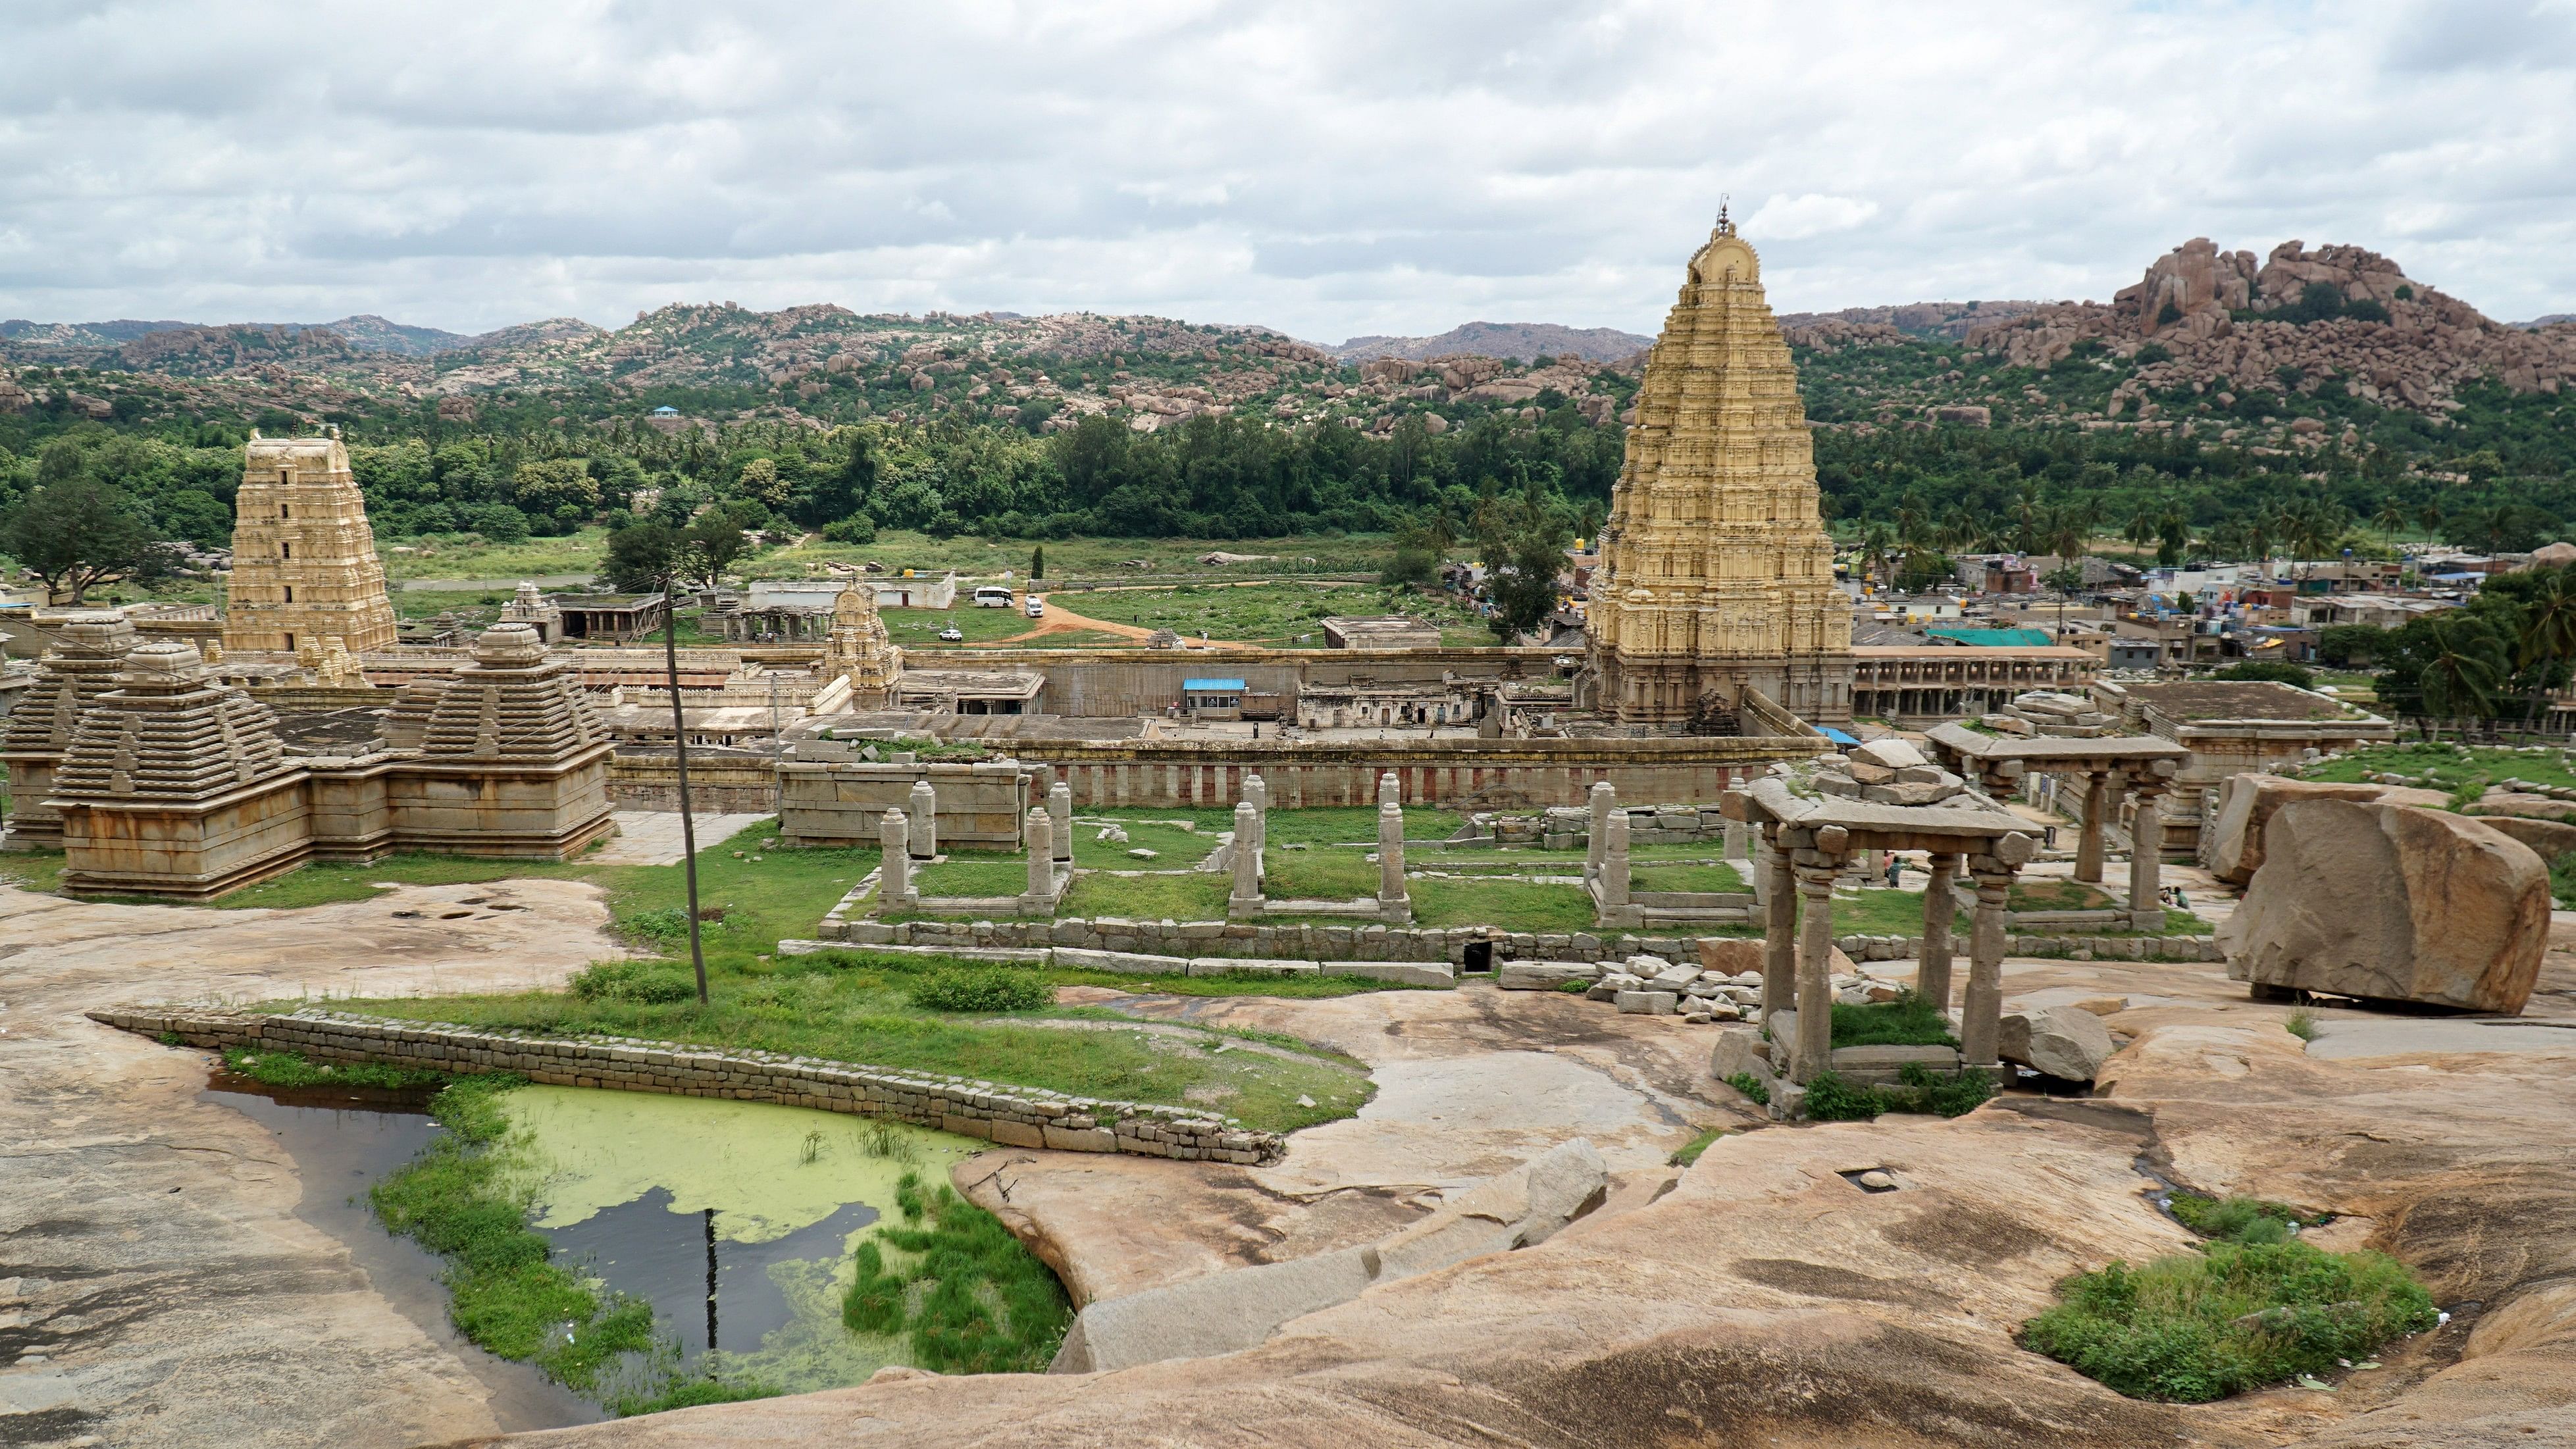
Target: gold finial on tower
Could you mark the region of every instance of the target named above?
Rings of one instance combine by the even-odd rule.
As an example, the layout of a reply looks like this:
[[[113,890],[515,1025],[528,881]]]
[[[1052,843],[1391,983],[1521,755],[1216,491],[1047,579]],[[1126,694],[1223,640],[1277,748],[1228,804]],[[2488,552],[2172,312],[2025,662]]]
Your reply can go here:
[[[1720,210],[1713,231],[1713,237],[1734,236],[1736,229],[1729,216],[1730,194],[1722,193]]]

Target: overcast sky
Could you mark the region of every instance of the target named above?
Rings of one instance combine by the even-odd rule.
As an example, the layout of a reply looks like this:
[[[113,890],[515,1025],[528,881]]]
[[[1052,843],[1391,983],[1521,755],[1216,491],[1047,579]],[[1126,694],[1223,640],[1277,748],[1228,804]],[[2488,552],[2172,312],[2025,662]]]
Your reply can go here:
[[[837,302],[861,311],[1097,309],[1271,325],[1309,339],[1437,331],[1474,318],[1654,330],[1726,194],[1781,310],[1976,297],[2106,297],[2189,236],[2262,252],[2286,238],[2363,244],[2504,320],[2576,309],[2576,0],[2280,4],[1862,3],[1305,0],[1283,3],[738,0],[447,0],[427,5],[0,0],[0,317],[319,321],[358,311],[466,332],[558,314],[614,326],[666,301]]]

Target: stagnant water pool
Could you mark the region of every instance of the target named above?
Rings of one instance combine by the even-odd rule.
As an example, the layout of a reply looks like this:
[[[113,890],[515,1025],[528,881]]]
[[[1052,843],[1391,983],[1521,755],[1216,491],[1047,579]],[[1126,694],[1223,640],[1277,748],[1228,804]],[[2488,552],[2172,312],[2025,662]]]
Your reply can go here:
[[[853,1334],[841,1321],[840,1300],[851,1278],[851,1249],[892,1209],[896,1182],[909,1170],[935,1189],[954,1162],[987,1144],[926,1129],[776,1105],[533,1085],[502,1096],[536,1218],[560,1259],[653,1306],[657,1329],[692,1367],[794,1393],[855,1383],[908,1356],[902,1339]],[[491,1390],[494,1413],[506,1430],[597,1421],[600,1409],[527,1366],[498,1359],[466,1343],[450,1325],[438,1258],[381,1229],[366,1201],[366,1188],[418,1155],[441,1131],[426,1115],[427,1095],[338,1089],[275,1090],[218,1072],[206,1095],[260,1121],[293,1159],[306,1191],[298,1214],[346,1245],[381,1293],[470,1367]]]

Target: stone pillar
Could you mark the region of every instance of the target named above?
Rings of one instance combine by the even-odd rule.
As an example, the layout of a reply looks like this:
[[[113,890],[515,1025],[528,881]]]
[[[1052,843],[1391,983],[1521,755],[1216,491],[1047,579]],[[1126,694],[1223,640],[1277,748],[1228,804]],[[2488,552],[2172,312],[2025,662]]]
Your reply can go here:
[[[908,847],[909,831],[907,816],[902,810],[889,809],[880,816],[881,869],[878,908],[880,912],[907,907],[913,903],[914,895],[911,877],[911,860]]]
[[[1998,1062],[2001,991],[2001,966],[2004,949],[2006,903],[2013,873],[1986,858],[1970,862],[1976,892],[1972,918],[1971,962],[1962,1011],[1960,1034],[1962,1060],[1970,1067],[1992,1066]]]
[[[1762,866],[1764,875],[1765,951],[1762,1007],[1766,1018],[1775,1010],[1795,1010],[1797,1003],[1795,975],[1796,893],[1790,855],[1779,846],[1775,832],[1766,832]]]
[[[2159,802],[2155,794],[2138,794],[2131,830],[2133,845],[2131,864],[2130,903],[2133,930],[2161,931],[2164,907],[2160,895],[2163,825]]]
[[[1260,775],[1255,774],[1245,777],[1242,787],[1242,803],[1250,803],[1255,809],[1252,844],[1256,852],[1266,850],[1266,815],[1269,804],[1267,785]]]
[[[1381,808],[1389,806],[1401,807],[1401,782],[1396,772],[1388,771],[1381,774],[1377,783],[1377,802]]]
[[[1803,1085],[1828,1068],[1830,1062],[1832,993],[1830,962],[1833,947],[1831,897],[1837,864],[1795,866],[1796,895],[1802,905],[1798,939],[1797,986],[1797,1034],[1793,1079]]]
[[[1952,955],[1952,929],[1956,906],[1953,888],[1960,857],[1938,851],[1929,857],[1929,880],[1924,893],[1923,940],[1917,976],[1917,994],[1946,1012],[1951,999]]]
[[[1259,813],[1249,801],[1238,803],[1235,811],[1234,838],[1232,849],[1232,878],[1231,903],[1238,906],[1258,903],[1262,895],[1260,852],[1254,843],[1259,831]]]
[[[2074,880],[2098,884],[2104,879],[2104,839],[2111,809],[2110,775],[2106,772],[2095,772],[2087,776],[2080,841],[2074,871]]]
[[[1403,818],[1400,806],[1381,803],[1378,813],[1378,848],[1380,879],[1377,895],[1382,904],[1390,906],[1406,905],[1409,900],[1405,871],[1403,839]]]
[[[1604,910],[1626,907],[1629,903],[1631,876],[1628,816],[1624,812],[1614,811],[1607,816],[1599,871],[1597,901]]]
[[[1031,808],[1027,813],[1024,825],[1026,848],[1027,882],[1027,895],[1042,898],[1052,894],[1054,865],[1053,820],[1044,808]]]
[[[1069,866],[1073,858],[1072,798],[1069,784],[1059,778],[1047,791],[1046,809],[1051,821],[1054,861]]]
[[[909,853],[915,860],[929,860],[937,856],[936,794],[933,786],[925,779],[914,782],[909,795],[909,841]]]
[[[1607,781],[1594,783],[1587,796],[1589,819],[1587,833],[1587,858],[1583,874],[1596,879],[1600,874],[1606,842],[1607,821],[1616,811],[1617,800],[1615,787]]]
[[[1744,822],[1729,820],[1724,824],[1722,858],[1729,861],[1743,861],[1749,858],[1748,826]]]

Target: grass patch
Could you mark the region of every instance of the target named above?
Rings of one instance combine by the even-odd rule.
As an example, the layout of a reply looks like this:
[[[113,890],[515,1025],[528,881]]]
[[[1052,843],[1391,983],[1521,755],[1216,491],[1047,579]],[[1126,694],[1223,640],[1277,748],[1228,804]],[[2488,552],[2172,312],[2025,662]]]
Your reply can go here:
[[[1832,1009],[1831,1042],[1832,1047],[1891,1045],[1957,1046],[1947,1015],[1931,1002],[1906,991],[1893,1001],[1860,1005],[1835,1004]]]
[[[2222,1199],[2186,1192],[2172,1193],[2166,1205],[2178,1222],[2205,1237],[2243,1243],[2279,1242],[2288,1239],[2292,1227],[2321,1226],[2330,1219],[2328,1214],[2303,1214],[2295,1208],[2281,1203],[2241,1196]]]
[[[876,1335],[908,1334],[915,1359],[923,1367],[942,1373],[1041,1372],[1052,1358],[1072,1320],[1071,1306],[1058,1280],[989,1213],[960,1199],[948,1185],[927,1193],[917,1173],[907,1172],[898,1183],[896,1202],[902,1225],[886,1226],[854,1250],[855,1274],[843,1301],[843,1319],[853,1330]],[[903,1256],[889,1262],[887,1247]]]
[[[2473,802],[2487,788],[2509,778],[2545,785],[2576,786],[2576,774],[2557,750],[2527,754],[2517,748],[2496,746],[2477,747],[2418,743],[2361,750],[2312,765],[2301,772],[2302,779],[2337,782],[2359,782],[2374,774],[2397,774],[2415,778],[2429,777],[2427,788],[2439,789]]]
[[[2551,861],[2549,869],[2552,892],[2556,905],[2562,908],[2576,908],[2576,850],[2560,855]]]
[[[915,1004],[918,985],[961,964],[938,957],[852,951],[789,957],[753,970],[718,960],[710,950],[710,1005],[700,1008],[692,993],[672,1002],[637,999],[633,994],[553,992],[342,1002],[340,1008],[385,1017],[521,1029],[557,1035],[618,1035],[736,1049],[761,1049],[902,1070],[961,1075],[1088,1096],[1214,1108],[1261,1129],[1286,1131],[1354,1114],[1374,1093],[1365,1073],[1318,1055],[1292,1059],[1208,1050],[1223,1039],[1211,1031],[1180,1035],[989,1022]],[[1072,981],[1187,994],[1339,995],[1380,985],[1345,981],[1156,977],[1147,982],[1116,974],[1007,967],[1000,970],[1041,990]],[[657,963],[637,971],[685,974],[685,969]]]
[[[371,1063],[314,1063],[299,1054],[287,1051],[232,1047],[224,1051],[225,1070],[270,1087],[287,1089],[326,1086],[406,1090],[441,1085],[450,1080],[446,1072]]]
[[[0,854],[0,882],[33,892],[59,893],[61,876],[68,858],[62,851],[29,851]]]
[[[2290,1012],[2283,1022],[2284,1029],[2303,1041],[2312,1042],[2316,1034],[2316,1019],[2312,1011],[2303,1008]]]
[[[1416,924],[1425,927],[1492,925],[1513,931],[1564,933],[1595,931],[1593,902],[1583,887],[1504,880],[1422,880],[1408,882]]]
[[[1808,1085],[1805,1106],[1809,1119],[1817,1121],[1869,1120],[1885,1113],[1914,1113],[1956,1117],[1968,1113],[1992,1098],[1996,1090],[1991,1079],[1983,1072],[1966,1072],[1951,1076],[1936,1074],[1921,1063],[1906,1063],[1899,1069],[1899,1082],[1893,1086],[1863,1087],[1828,1071],[1818,1074]]]
[[[1137,816],[1087,814],[1078,816],[1073,827],[1075,865],[1089,869],[1131,869],[1182,870],[1195,865],[1218,847],[1216,831],[1206,828],[1184,829],[1173,821],[1180,817],[1157,818],[1141,811]],[[1113,822],[1128,835],[1126,840],[1099,841],[1104,819]],[[1128,854],[1137,847],[1156,851],[1156,858],[1147,863]]]
[[[938,971],[914,983],[909,996],[913,1005],[935,1011],[970,1013],[1004,1013],[1036,1010],[1053,1004],[1051,984],[1034,974],[1003,969],[961,969]]]
[[[2177,1255],[2134,1268],[2122,1261],[2060,1281],[2060,1303],[2022,1326],[2021,1342],[2130,1397],[2188,1403],[2205,1402],[2304,1376],[2321,1375],[2368,1356],[2388,1339],[2432,1327],[2438,1315],[2430,1298],[2399,1263],[2373,1251],[2331,1255],[2299,1242],[2240,1243],[2220,1241],[2193,1255]]]
[[[1688,1167],[1694,1164],[1712,1144],[1729,1133],[1729,1128],[1712,1128],[1703,1131],[1682,1147],[1673,1153],[1668,1160],[1671,1166]]]
[[[1059,918],[1111,917],[1152,920],[1225,920],[1232,881],[1226,873],[1172,872],[1124,876],[1078,873],[1059,904]]]
[[[1767,1085],[1762,1079],[1750,1072],[1740,1072],[1729,1075],[1724,1080],[1726,1084],[1758,1106],[1769,1106],[1770,1094]]]
[[[1027,886],[1027,864],[1017,857],[1005,859],[955,859],[922,867],[914,877],[916,893],[925,896],[970,897],[1019,896]]]
[[[1635,891],[1721,893],[1742,893],[1748,889],[1741,875],[1731,866],[1724,864],[1679,865],[1637,868],[1632,855],[1631,888]]]
[[[2006,910],[2044,912],[2117,909],[2122,903],[2098,885],[2069,879],[2015,881],[2008,893]]]
[[[1352,847],[1329,847],[1285,852],[1275,848],[1266,849],[1264,889],[1271,898],[1341,900],[1377,894],[1380,866],[1366,859],[1366,852]]]

